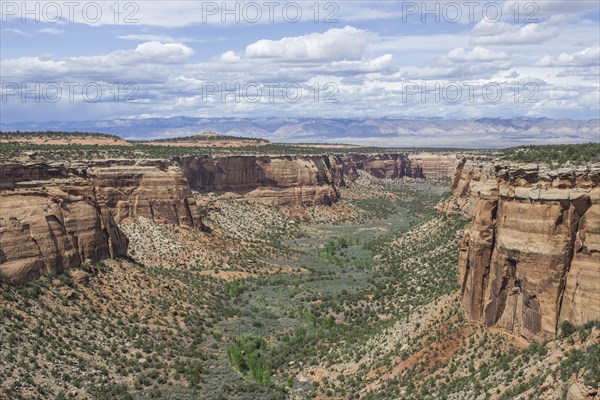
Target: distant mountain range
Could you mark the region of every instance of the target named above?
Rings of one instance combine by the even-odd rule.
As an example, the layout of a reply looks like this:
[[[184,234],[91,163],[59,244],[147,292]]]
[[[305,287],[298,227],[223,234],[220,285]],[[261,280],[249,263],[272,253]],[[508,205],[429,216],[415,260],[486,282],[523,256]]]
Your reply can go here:
[[[224,135],[265,138],[275,142],[345,143],[380,146],[419,147],[453,147],[498,148],[530,144],[583,143],[600,141],[600,120],[581,120],[538,118],[487,118],[456,120],[437,119],[371,118],[214,118],[175,117],[165,118],[116,119],[88,121],[34,122],[0,123],[0,131],[47,131],[81,131],[113,134],[129,140],[152,139],[196,135],[206,131],[214,131]]]

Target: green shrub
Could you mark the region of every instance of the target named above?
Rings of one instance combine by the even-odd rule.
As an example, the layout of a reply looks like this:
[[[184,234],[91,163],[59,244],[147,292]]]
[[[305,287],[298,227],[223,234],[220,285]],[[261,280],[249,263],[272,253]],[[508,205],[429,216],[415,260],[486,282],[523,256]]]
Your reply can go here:
[[[267,342],[262,338],[252,335],[245,335],[228,347],[228,357],[232,365],[239,371],[245,374],[249,374],[254,380],[263,385],[269,385],[271,381],[271,362],[266,358],[267,346]]]
[[[577,329],[576,328],[573,324],[566,320],[561,323],[561,333],[562,337],[568,337],[572,335]]]

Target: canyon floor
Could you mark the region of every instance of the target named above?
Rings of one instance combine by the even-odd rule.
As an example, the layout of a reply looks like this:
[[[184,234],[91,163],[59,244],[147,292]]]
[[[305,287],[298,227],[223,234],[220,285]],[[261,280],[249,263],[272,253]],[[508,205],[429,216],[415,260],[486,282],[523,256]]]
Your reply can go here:
[[[460,239],[467,220],[438,213],[433,207],[448,195],[448,184],[434,184],[412,179],[382,180],[364,174],[341,190],[341,200],[332,206],[293,207],[250,204],[235,196],[194,193],[204,210],[204,230],[156,224],[145,218],[125,219],[120,225],[129,238],[129,257],[82,266],[20,286],[0,285],[0,399],[311,399],[585,399],[599,382],[600,328],[593,323],[575,329],[565,326],[559,339],[528,345],[511,336],[465,319],[460,304],[456,269]]]

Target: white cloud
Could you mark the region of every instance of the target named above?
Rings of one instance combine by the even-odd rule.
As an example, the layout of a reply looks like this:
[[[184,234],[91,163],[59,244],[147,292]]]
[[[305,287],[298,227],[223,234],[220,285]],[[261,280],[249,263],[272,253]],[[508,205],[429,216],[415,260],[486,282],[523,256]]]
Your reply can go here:
[[[238,56],[235,52],[231,51],[226,51],[228,52],[223,53],[220,58],[221,61],[230,63],[232,62],[236,62],[240,60],[240,56]]]
[[[478,46],[471,50],[466,50],[462,47],[454,49],[449,52],[446,57],[449,61],[458,63],[473,62],[490,62],[502,60],[506,60],[508,57],[506,53],[499,51],[495,51],[482,47]]]
[[[515,25],[504,22],[489,22],[485,20],[480,20],[470,32],[475,36],[471,41],[473,44],[500,45],[538,44],[558,35],[559,31],[556,27],[549,24],[542,24],[534,23],[523,25]]]
[[[308,80],[313,79],[317,76],[321,76],[322,79],[329,82],[341,77],[351,77],[357,81],[362,82],[364,74],[379,73],[390,73],[398,70],[391,54],[385,54],[374,59],[367,59],[348,61],[335,61],[322,64],[293,66],[278,66],[278,72],[283,76],[287,76],[289,81]]]
[[[53,28],[45,28],[37,31],[36,32],[36,33],[49,34],[58,35],[63,33],[65,32],[61,29]]]
[[[538,61],[537,65],[543,67],[564,67],[568,66],[583,67],[598,66],[600,63],[600,47],[590,47],[578,52],[570,53],[563,52],[556,58],[549,55],[546,55]]]
[[[532,4],[528,6],[527,10],[524,9],[528,2],[521,2],[519,4],[523,10],[521,14],[525,16],[531,12],[532,17],[547,16],[554,16],[558,14],[576,14],[589,11],[598,10],[600,6],[598,2],[593,0],[589,1],[585,0],[581,1],[565,0],[537,0],[534,2],[529,2]],[[507,7],[513,6],[513,2],[510,1],[506,3]]]
[[[157,41],[143,43],[138,45],[134,51],[123,51],[111,53],[108,57],[121,58],[124,63],[144,63],[173,64],[182,63],[195,53],[193,49],[181,43],[170,43],[164,44]]]
[[[209,43],[223,40],[223,38],[209,39],[194,38],[184,37],[175,37],[167,35],[147,34],[131,34],[127,35],[116,36],[119,39],[133,41],[143,42],[152,41],[156,41],[166,43]]]
[[[346,60],[360,60],[366,48],[369,38],[369,32],[349,26],[342,29],[334,28],[322,33],[313,33],[301,36],[287,37],[277,41],[263,39],[247,46],[245,53],[248,58],[275,58],[289,60],[309,61],[322,60],[337,61]]]
[[[66,79],[76,76],[98,79],[110,79],[114,76],[127,76],[139,79],[151,79],[152,75],[158,73],[154,65],[180,64],[185,62],[190,56],[194,54],[194,50],[180,43],[165,44],[158,42],[147,42],[138,45],[134,50],[118,50],[105,55],[62,58],[56,58],[47,54],[36,57],[23,57],[3,60],[3,65],[6,69],[6,75],[12,79],[26,80],[34,78],[53,79]]]
[[[537,115],[553,115],[564,107],[579,107],[581,115],[589,115],[590,103],[597,106],[598,74],[598,22],[592,18],[584,19],[573,10],[583,10],[579,3],[571,10],[566,2],[547,4],[560,11],[548,19],[540,9],[540,22],[527,25],[515,24],[508,10],[502,22],[493,24],[481,21],[472,29],[454,25],[441,25],[430,31],[432,24],[392,24],[389,19],[398,3],[353,2],[348,7],[340,5],[340,25],[314,24],[298,24],[293,27],[296,36],[284,37],[282,26],[264,27],[270,36],[251,36],[243,24],[228,24],[216,30],[231,40],[230,45],[214,43],[206,47],[209,52],[201,62],[190,63],[194,50],[189,43],[202,42],[207,38],[194,38],[205,29],[150,29],[140,25],[199,26],[199,6],[181,3],[181,8],[172,10],[157,3],[140,3],[139,24],[120,30],[115,42],[115,29],[110,27],[77,27],[92,30],[113,40],[107,45],[122,45],[125,49],[92,56],[77,56],[88,51],[76,39],[68,50],[73,57],[46,55],[30,57],[33,48],[26,45],[28,39],[15,36],[41,37],[43,25],[28,30],[15,24],[4,30],[11,59],[2,60],[3,75],[15,82],[73,81],[83,83],[94,81],[109,85],[113,82],[138,82],[140,101],[130,114],[175,115],[230,115],[243,106],[245,113],[266,115],[294,113],[320,115],[371,115],[385,114],[473,116],[494,114],[522,115],[533,112]],[[548,85],[539,92],[540,103],[534,106],[512,102],[511,91],[507,88],[503,104],[493,105],[484,102],[451,104],[433,102],[404,104],[401,93],[402,83],[410,82],[426,82],[428,89],[437,83],[476,81],[482,85],[488,82],[499,82],[507,86],[516,81],[526,83],[542,78]],[[312,103],[308,94],[300,104],[224,104],[218,99],[208,105],[200,94],[206,81],[225,83],[229,89],[236,83],[262,82],[293,83],[305,88],[311,83],[339,83],[339,104]],[[90,107],[121,114],[124,105],[104,104]],[[344,22],[371,20],[376,22],[345,27]],[[66,115],[82,116],[74,105]],[[304,17],[313,18],[309,9]]]
[[[33,37],[34,35],[41,34],[50,34],[57,35],[62,34],[65,32],[61,29],[53,28],[46,28],[38,30],[33,33],[27,33],[21,30],[14,28],[5,28],[4,31],[13,33],[26,37]]]
[[[51,0],[39,0],[39,9],[45,9],[49,20],[73,18],[72,22],[90,25],[121,25],[126,18],[138,25],[173,28],[203,25],[220,25],[235,26],[241,23],[254,24],[288,24],[292,21],[309,23],[317,20],[322,23],[333,22],[337,20],[347,21],[388,19],[400,16],[397,5],[392,2],[388,5],[373,7],[371,3],[366,1],[340,5],[334,2],[325,2],[318,4],[306,1],[290,2],[273,2],[228,0],[214,1],[182,1],[178,0],[164,1],[137,0],[126,7],[122,4],[119,16],[115,19],[114,8],[110,2],[97,2],[101,12],[98,21],[85,18],[80,2],[73,5],[73,14],[69,15],[69,8],[62,3]],[[7,15],[7,20],[15,20],[21,17],[18,12],[13,15]],[[46,7],[51,3],[58,3],[58,7]],[[299,15],[299,21],[295,21],[295,15]]]
[[[349,61],[335,61],[329,64],[327,69],[332,72],[343,72],[341,71],[361,73],[378,72],[394,69],[395,66],[393,60],[393,56],[390,54],[386,54],[371,60]]]
[[[31,35],[24,32],[24,31],[14,28],[5,28],[4,31],[7,32],[14,33],[23,36],[30,37]]]

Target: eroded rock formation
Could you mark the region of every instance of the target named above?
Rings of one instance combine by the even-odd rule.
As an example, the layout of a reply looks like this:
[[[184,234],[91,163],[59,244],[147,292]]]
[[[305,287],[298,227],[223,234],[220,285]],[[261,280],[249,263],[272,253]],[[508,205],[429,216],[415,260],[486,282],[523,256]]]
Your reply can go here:
[[[332,204],[339,199],[338,188],[357,177],[360,169],[380,178],[425,177],[422,164],[412,164],[408,156],[401,154],[374,154],[367,155],[265,156],[234,156],[213,158],[208,156],[176,157],[170,160],[118,160],[54,163],[43,162],[7,163],[0,165],[0,271],[10,282],[22,282],[37,278],[43,273],[58,272],[87,261],[95,261],[127,253],[127,239],[116,223],[126,218],[140,216],[152,219],[156,222],[201,228],[201,217],[193,192],[233,192],[245,200],[277,205],[299,205]],[[581,300],[581,293],[574,287],[573,297]],[[581,277],[586,275],[585,263],[581,262]]]
[[[233,156],[212,158],[207,156],[194,156],[178,158],[183,173],[193,189],[203,192],[231,192],[242,194],[244,199],[268,204],[287,205],[299,205],[330,204],[338,200],[339,195],[337,188],[356,178],[358,170],[362,170],[378,178],[391,179],[406,177],[440,179],[448,177],[449,165],[455,166],[454,158],[447,155],[419,155],[416,162],[411,161],[411,156],[404,154],[345,154],[341,155],[296,156]]]
[[[414,170],[419,171],[419,174],[424,178],[431,181],[445,181],[452,177],[458,161],[456,157],[456,153],[417,153],[415,154],[410,154],[409,157]]]
[[[576,325],[600,318],[600,167],[546,170],[533,166],[502,166],[463,160],[458,167],[452,184],[453,198],[439,206],[444,211],[455,210],[473,218],[472,224],[466,231],[462,242],[459,260],[459,282],[462,288],[462,301],[468,316],[487,325],[500,327],[509,332],[533,341],[540,341],[554,336],[561,322],[567,320]]]
[[[411,161],[407,155],[401,154],[382,154],[378,155],[366,154],[352,154],[343,156],[344,161],[351,164],[358,170],[362,170],[370,174],[375,177],[383,179],[391,179],[405,177],[425,178],[422,171],[418,166],[413,167]]]
[[[232,192],[243,195],[245,200],[258,201],[268,204],[289,205],[331,204],[339,198],[337,187],[345,184],[344,172],[350,176],[354,171],[345,171],[343,163],[335,157],[325,156],[234,156],[213,158],[206,156],[190,156],[179,159],[183,173],[192,188],[201,192]]]
[[[110,212],[102,209],[98,204],[91,188],[39,186],[30,188],[22,188],[12,191],[0,191],[0,271],[8,281],[17,283],[35,279],[45,273],[59,273],[66,269],[80,264],[86,261],[98,261],[105,258],[127,254],[127,239],[116,224]]]
[[[108,161],[104,162],[76,163],[68,165],[43,163],[25,164],[5,164],[0,167],[0,271],[9,282],[17,283],[35,279],[45,273],[58,273],[87,261],[98,261],[102,259],[127,254],[127,239],[115,222],[129,216],[144,216],[160,222],[200,227],[200,216],[188,184],[178,167],[165,162]]]
[[[117,220],[129,217],[140,216],[150,218],[157,222],[196,227],[201,226],[200,215],[190,187],[178,165],[167,161],[124,161],[112,162],[96,163],[87,168],[86,173],[95,189],[100,205],[111,210]]]

